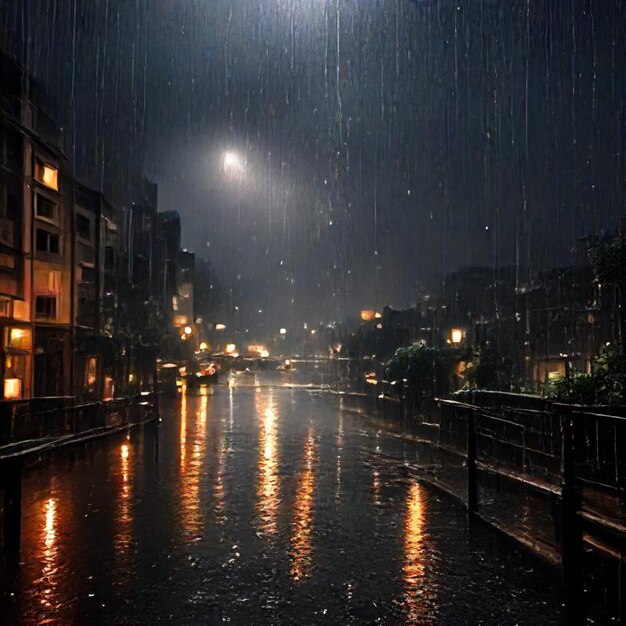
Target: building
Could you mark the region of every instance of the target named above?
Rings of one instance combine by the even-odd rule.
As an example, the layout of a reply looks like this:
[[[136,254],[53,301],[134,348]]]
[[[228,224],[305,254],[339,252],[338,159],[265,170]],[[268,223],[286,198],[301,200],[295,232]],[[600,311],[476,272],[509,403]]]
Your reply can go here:
[[[0,329],[1,345],[0,372],[2,376],[0,391],[4,400],[30,397],[32,393],[32,359],[33,337],[31,303],[32,260],[31,245],[31,217],[32,197],[28,180],[32,175],[32,150],[29,146],[26,124],[28,116],[24,92],[24,78],[20,68],[13,60],[4,55],[0,55],[0,74],[2,85],[0,92]]]
[[[194,327],[193,299],[194,255],[180,250],[180,218],[177,212],[158,213],[157,186],[144,179],[138,182],[134,203],[127,208],[114,207],[102,194],[76,181],[63,153],[60,130],[45,112],[43,90],[25,74],[13,58],[0,54],[0,274],[1,400],[11,401],[33,398],[65,397],[71,402],[90,402],[131,395],[152,387],[155,381],[157,357],[167,351],[166,337],[174,338],[178,347],[192,335],[184,330]]]

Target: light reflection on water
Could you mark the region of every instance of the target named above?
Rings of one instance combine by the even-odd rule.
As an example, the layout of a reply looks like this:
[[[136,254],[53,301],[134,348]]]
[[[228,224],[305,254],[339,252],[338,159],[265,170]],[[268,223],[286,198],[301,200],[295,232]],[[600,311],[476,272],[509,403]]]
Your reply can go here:
[[[410,487],[407,498],[406,507],[406,514],[404,528],[404,563],[403,568],[404,596],[407,624],[422,624],[427,614],[427,608],[423,592],[426,588],[424,556],[425,524],[426,517],[425,500],[420,483],[414,482]]]
[[[181,389],[180,412],[180,463],[181,473],[184,473],[185,469],[186,453],[187,427],[187,390],[185,384]]]
[[[381,504],[381,496],[380,498],[381,484],[380,473],[378,469],[374,469],[372,473],[372,498],[373,504],[377,506]]]
[[[188,540],[196,540],[203,528],[203,524],[200,497],[200,485],[206,450],[206,431],[209,397],[205,395],[200,395],[200,407],[195,416],[193,438],[190,445],[187,429],[186,417],[187,409],[187,391],[183,387],[180,407],[181,413],[181,448],[180,457],[181,479],[180,493],[181,503],[181,519],[183,532]],[[183,433],[182,421],[185,421],[185,432]]]
[[[335,498],[339,500],[341,493],[342,465],[342,455],[344,443],[344,432],[343,411],[340,411],[338,415],[337,449],[336,462],[336,476],[335,480],[336,486]]]
[[[258,473],[257,497],[259,516],[259,529],[262,533],[275,534],[277,529],[276,521],[277,511],[280,501],[280,478],[278,474],[279,459],[278,454],[278,414],[271,391],[264,402],[266,396],[258,394],[255,397],[255,405],[258,418],[260,420],[259,431]]]
[[[220,420],[220,430],[219,434],[217,467],[214,490],[215,498],[215,509],[218,521],[223,522],[225,518],[225,495],[224,476],[226,469],[226,449],[227,443],[222,420]]]
[[[125,565],[128,558],[129,549],[132,541],[132,524],[133,518],[131,504],[132,506],[132,470],[133,466],[131,458],[131,445],[127,442],[122,444],[119,450],[120,472],[121,484],[117,495],[116,518],[116,533],[114,539],[115,552],[119,560],[121,565]]]
[[[56,595],[56,591],[58,584],[58,559],[59,555],[58,536],[58,501],[55,497],[51,497],[43,503],[42,510],[43,523],[42,538],[42,558],[43,564],[42,575],[38,583],[40,590],[40,601],[43,606],[48,609],[54,609],[58,603]]]
[[[312,429],[309,430],[305,445],[305,450],[303,466],[297,486],[291,542],[291,575],[297,581],[301,581],[311,576],[313,561],[313,547],[312,543],[314,508],[316,445]]]

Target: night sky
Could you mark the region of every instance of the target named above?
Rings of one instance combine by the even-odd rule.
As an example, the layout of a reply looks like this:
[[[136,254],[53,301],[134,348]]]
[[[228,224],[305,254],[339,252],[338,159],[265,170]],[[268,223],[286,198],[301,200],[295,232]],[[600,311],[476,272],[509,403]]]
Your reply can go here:
[[[129,201],[131,184],[142,170],[160,186],[160,209],[177,209],[182,215],[184,245],[212,263],[215,280],[233,290],[228,306],[264,311],[281,323],[333,321],[367,308],[413,305],[418,283],[431,287],[453,270],[468,265],[517,265],[520,285],[530,281],[540,269],[572,263],[571,250],[579,237],[617,227],[625,210],[626,76],[626,3],[621,0],[71,0],[0,0],[0,38],[48,89],[51,110],[63,124],[65,149],[81,179],[121,202]],[[224,168],[224,152],[235,152],[244,162],[243,174]],[[28,48],[22,46],[24,32],[30,32]]]

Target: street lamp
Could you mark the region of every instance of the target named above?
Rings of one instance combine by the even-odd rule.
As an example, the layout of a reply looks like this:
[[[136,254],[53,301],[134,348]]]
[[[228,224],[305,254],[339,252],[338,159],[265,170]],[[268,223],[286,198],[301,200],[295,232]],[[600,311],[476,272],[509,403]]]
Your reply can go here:
[[[450,332],[450,337],[451,343],[457,345],[462,343],[464,338],[464,329],[454,328]]]

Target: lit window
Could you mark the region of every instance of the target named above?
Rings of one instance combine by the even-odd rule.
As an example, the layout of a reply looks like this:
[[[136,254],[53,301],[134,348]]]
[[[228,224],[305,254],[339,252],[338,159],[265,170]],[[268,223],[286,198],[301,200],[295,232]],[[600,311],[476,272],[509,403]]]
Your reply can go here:
[[[36,161],[35,176],[38,182],[58,192],[58,170],[50,165],[38,160]]]
[[[18,378],[4,378],[4,399],[16,399],[22,397],[22,381]]]
[[[105,376],[104,380],[103,399],[108,400],[112,399],[114,394],[114,382],[112,376]]]
[[[94,391],[97,379],[97,357],[88,357],[85,368],[85,384],[89,391]]]
[[[14,300],[12,304],[13,311],[12,316],[16,319],[25,321],[30,320],[30,302]],[[12,315],[7,314],[8,317]]]
[[[32,337],[30,329],[13,327],[6,329],[5,344],[7,348],[26,350],[30,349],[32,344]]]

